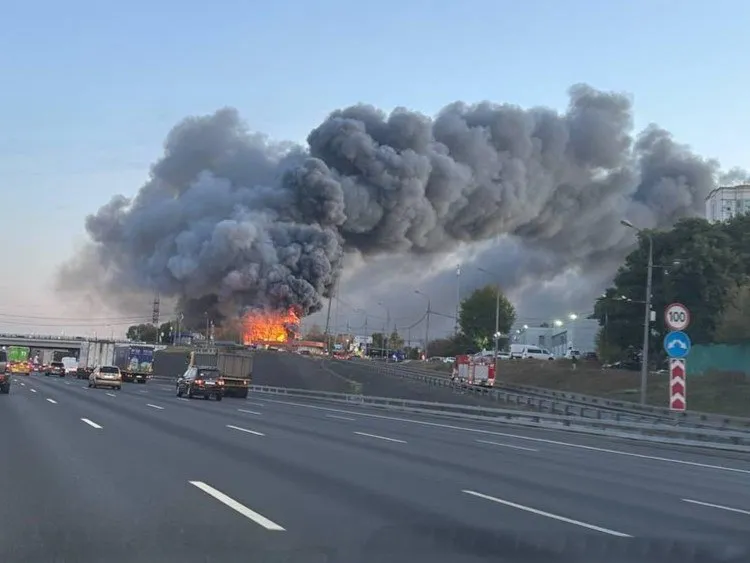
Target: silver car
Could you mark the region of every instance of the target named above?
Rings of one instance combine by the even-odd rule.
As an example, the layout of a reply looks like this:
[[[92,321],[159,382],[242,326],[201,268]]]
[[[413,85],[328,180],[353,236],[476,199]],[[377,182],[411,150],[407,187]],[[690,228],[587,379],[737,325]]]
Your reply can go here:
[[[88,387],[92,388],[103,387],[108,387],[120,390],[122,386],[122,375],[119,368],[115,366],[101,366],[103,367],[98,367],[89,375]]]

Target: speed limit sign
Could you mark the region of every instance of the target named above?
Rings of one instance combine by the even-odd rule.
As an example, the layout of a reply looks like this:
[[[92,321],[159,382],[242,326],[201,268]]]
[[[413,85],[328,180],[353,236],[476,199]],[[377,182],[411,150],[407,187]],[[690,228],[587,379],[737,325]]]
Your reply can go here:
[[[665,312],[665,325],[672,331],[683,331],[690,325],[690,314],[688,308],[684,305],[680,303],[673,303],[666,307]]]

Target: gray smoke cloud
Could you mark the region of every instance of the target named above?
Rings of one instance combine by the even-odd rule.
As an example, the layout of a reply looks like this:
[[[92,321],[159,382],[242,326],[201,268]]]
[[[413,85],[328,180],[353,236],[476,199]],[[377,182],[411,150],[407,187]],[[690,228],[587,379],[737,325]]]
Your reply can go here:
[[[92,289],[106,295],[142,291],[173,297],[189,316],[233,316],[246,307],[299,307],[305,315],[318,311],[341,275],[345,253],[367,257],[412,255],[413,264],[427,270],[450,252],[500,237],[506,240],[492,260],[510,286],[551,277],[574,266],[599,278],[604,271],[611,273],[633,242],[633,234],[617,227],[623,216],[644,227],[667,227],[682,217],[701,214],[718,172],[718,163],[701,158],[674,141],[669,133],[653,125],[633,139],[631,100],[623,94],[598,91],[585,84],[570,88],[570,104],[563,114],[544,108],[525,109],[511,105],[453,103],[432,118],[400,108],[388,114],[363,104],[337,111],[308,135],[308,147],[273,142],[247,129],[234,109],[223,109],[210,116],[186,119],[168,134],[163,158],[153,165],[150,179],[133,199],[117,196],[86,220],[91,246],[60,270],[60,289]]]

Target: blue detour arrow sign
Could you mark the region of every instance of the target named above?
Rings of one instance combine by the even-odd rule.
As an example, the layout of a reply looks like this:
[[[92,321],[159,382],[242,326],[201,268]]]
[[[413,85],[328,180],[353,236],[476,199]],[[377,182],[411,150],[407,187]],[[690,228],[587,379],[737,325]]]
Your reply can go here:
[[[689,354],[692,344],[690,338],[686,333],[679,331],[672,332],[669,332],[664,339],[664,348],[668,356],[672,358],[685,358]]]

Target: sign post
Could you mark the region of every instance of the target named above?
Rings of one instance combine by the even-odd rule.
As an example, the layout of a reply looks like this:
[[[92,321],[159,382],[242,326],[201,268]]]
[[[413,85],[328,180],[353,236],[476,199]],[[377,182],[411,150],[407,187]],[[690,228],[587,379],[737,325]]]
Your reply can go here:
[[[686,359],[692,346],[691,340],[685,331],[690,324],[691,320],[690,312],[686,306],[680,303],[672,303],[665,308],[664,318],[666,326],[669,330],[664,339],[664,348],[669,358],[669,409],[676,411],[685,411],[687,407],[686,376]]]
[[[685,360],[680,358],[670,358],[670,364],[669,368],[670,378],[669,389],[670,393],[669,408],[675,411],[686,411],[686,388],[685,365]]]

